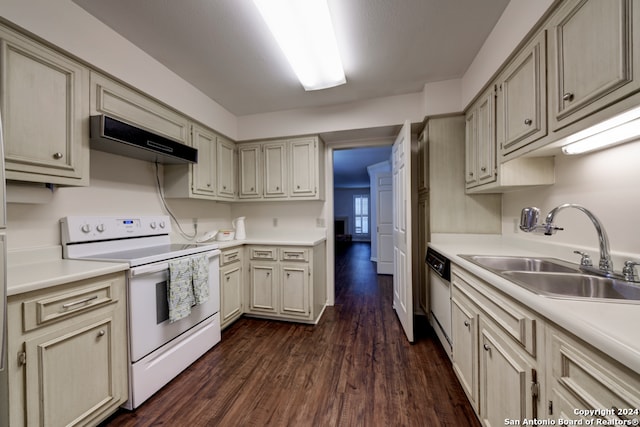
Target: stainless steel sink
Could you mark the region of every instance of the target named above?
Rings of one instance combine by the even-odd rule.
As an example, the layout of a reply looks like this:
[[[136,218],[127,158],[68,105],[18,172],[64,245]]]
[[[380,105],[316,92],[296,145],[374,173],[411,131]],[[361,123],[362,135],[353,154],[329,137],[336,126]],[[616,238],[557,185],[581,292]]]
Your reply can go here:
[[[535,272],[517,271],[505,271],[500,274],[515,283],[535,293],[543,295],[559,297],[613,300],[627,300],[631,302],[640,301],[640,285],[615,279],[584,274],[568,273]]]
[[[597,276],[581,270],[579,265],[552,258],[536,257],[479,255],[458,255],[461,257],[477,265],[495,273],[526,289],[539,295],[558,298],[597,300],[612,302],[623,302],[640,303],[640,284],[614,278]]]
[[[575,265],[553,258],[547,258],[508,256],[476,255],[460,255],[461,257],[470,261],[484,268],[498,272],[505,271],[524,271],[547,272],[571,272],[576,273],[580,272],[579,267]]]

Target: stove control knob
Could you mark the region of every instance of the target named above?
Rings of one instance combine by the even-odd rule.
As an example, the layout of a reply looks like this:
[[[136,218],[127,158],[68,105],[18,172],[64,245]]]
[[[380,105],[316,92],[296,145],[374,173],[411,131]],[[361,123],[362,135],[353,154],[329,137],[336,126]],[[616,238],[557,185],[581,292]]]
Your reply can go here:
[[[101,233],[105,231],[105,227],[104,224],[99,224],[98,226],[97,224],[96,230]]]
[[[165,222],[163,221],[162,220],[159,224],[160,228],[163,229],[165,228]]]
[[[156,228],[156,222],[154,221],[153,220],[150,224],[150,228],[155,230]]]
[[[89,233],[91,230],[91,226],[88,224],[84,224],[83,226],[82,224],[81,231],[84,233]]]

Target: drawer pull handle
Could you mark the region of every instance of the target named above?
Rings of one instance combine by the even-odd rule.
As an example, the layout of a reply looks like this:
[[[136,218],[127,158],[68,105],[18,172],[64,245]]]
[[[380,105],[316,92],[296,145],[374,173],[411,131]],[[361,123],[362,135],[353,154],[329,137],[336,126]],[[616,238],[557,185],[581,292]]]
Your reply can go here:
[[[57,160],[61,159],[63,158],[63,154],[61,152],[57,152],[53,154],[53,158]]]
[[[464,321],[464,326],[468,328],[470,326],[470,322],[467,320]]]
[[[101,330],[98,332],[98,336],[101,337],[105,335],[105,331],[104,330]]]
[[[527,118],[527,119],[524,120],[524,124],[528,126],[532,125],[532,120]]]
[[[95,296],[85,298],[77,301],[65,304],[61,307],[64,309],[67,309],[74,306],[86,303],[93,300],[98,299],[98,297],[97,295],[93,295]]]
[[[483,346],[484,350],[489,351],[491,350],[491,348],[488,344],[484,344]]]
[[[562,99],[565,101],[571,102],[574,98],[574,94],[569,92],[568,92],[564,94]]]

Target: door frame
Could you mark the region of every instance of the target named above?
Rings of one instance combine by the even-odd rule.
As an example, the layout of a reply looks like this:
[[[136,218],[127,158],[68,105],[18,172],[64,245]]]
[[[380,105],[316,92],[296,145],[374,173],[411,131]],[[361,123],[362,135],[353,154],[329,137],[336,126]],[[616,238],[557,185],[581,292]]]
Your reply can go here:
[[[326,263],[327,305],[331,306],[335,305],[335,249],[334,226],[333,222],[334,218],[334,181],[333,154],[335,150],[355,148],[363,148],[383,146],[392,146],[395,140],[396,136],[379,138],[364,141],[360,140],[354,141],[344,141],[329,144],[325,143],[325,206],[324,217],[326,228]]]

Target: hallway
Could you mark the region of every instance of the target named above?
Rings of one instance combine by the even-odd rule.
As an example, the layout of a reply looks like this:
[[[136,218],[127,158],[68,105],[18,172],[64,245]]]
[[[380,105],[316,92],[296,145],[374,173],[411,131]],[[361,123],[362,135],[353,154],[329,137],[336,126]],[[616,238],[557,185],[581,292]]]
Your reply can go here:
[[[353,243],[336,248],[336,306],[327,308],[317,326],[242,318],[223,332],[222,341],[134,412],[120,411],[103,426],[297,426],[480,426],[452,371],[450,363],[426,324],[416,325],[417,339],[413,345],[408,343],[392,308],[392,277],[375,275],[375,264],[369,260],[369,244]]]

